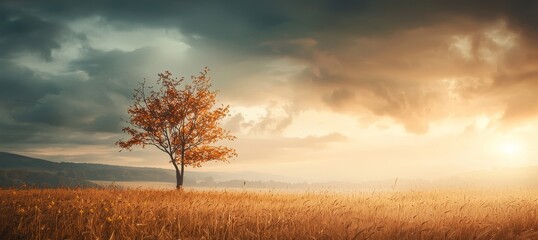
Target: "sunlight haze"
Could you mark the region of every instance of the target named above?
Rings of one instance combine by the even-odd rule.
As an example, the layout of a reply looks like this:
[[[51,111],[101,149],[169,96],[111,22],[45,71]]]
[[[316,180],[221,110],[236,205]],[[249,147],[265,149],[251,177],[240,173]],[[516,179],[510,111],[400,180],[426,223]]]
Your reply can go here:
[[[447,2],[426,4],[411,15],[397,11],[407,3],[396,2],[390,9],[377,1],[345,7],[327,2],[324,7],[293,2],[284,7],[277,3],[237,3],[218,2],[206,8],[179,2],[172,6],[154,2],[149,6],[130,3],[118,10],[113,5],[68,2],[59,10],[40,2],[7,1],[0,5],[0,21],[4,26],[0,30],[0,150],[55,161],[96,163],[131,166],[146,166],[173,169],[165,154],[149,146],[121,152],[114,142],[125,136],[121,132],[134,89],[139,81],[155,82],[158,73],[170,70],[176,77],[196,75],[207,65],[219,103],[230,105],[230,114],[223,122],[223,126],[238,138],[234,141],[224,141],[223,145],[235,147],[239,156],[228,163],[212,162],[188,171],[215,172],[252,172],[279,175],[293,181],[346,181],[353,182],[402,178],[431,180],[481,170],[538,166],[538,46],[537,14],[503,1],[493,1],[487,8],[471,3]]]

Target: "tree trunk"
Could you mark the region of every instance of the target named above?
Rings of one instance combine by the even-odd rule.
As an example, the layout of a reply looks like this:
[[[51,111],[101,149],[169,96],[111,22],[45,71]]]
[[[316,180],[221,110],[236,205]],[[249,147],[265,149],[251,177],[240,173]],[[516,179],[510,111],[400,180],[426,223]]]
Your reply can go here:
[[[176,188],[177,190],[181,190],[182,189],[183,179],[183,170],[181,170],[181,173],[176,163],[174,162],[172,162],[176,171]]]
[[[178,180],[178,182],[180,185],[181,186],[183,185],[184,175],[185,173],[184,168],[184,164],[182,160],[181,167],[181,173],[180,180]]]
[[[177,184],[176,188],[179,190],[182,190],[182,188],[184,177],[184,166],[185,150],[185,146],[182,146],[181,150],[181,154],[180,165],[181,169],[179,172],[177,164],[175,164],[176,169],[176,173],[181,172],[181,174],[180,175],[176,175],[177,179]]]

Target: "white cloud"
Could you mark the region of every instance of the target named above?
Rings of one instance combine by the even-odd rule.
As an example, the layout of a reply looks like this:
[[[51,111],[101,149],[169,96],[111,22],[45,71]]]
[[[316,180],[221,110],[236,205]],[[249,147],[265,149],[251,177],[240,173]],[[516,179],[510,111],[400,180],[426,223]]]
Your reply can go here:
[[[71,30],[77,33],[84,34],[86,37],[89,45],[94,48],[105,51],[117,50],[126,51],[133,51],[145,47],[154,47],[170,49],[177,51],[185,51],[190,47],[185,42],[182,34],[176,29],[163,28],[131,27],[128,28],[116,26],[112,23],[98,16],[88,18],[80,19],[67,24]]]

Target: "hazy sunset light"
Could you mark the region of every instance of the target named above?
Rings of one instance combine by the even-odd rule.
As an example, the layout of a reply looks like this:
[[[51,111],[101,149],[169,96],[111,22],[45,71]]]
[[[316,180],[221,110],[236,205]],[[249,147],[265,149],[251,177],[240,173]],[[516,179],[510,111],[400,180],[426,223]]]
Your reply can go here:
[[[485,6],[478,1],[396,1],[389,4],[382,1],[358,1],[347,4],[324,0],[318,4],[292,2],[215,2],[204,7],[184,2],[164,2],[115,4],[106,2],[65,2],[57,8],[48,3],[36,1],[5,1],[0,6],[0,150],[57,161],[80,162],[171,168],[168,159],[157,150],[149,148],[120,152],[114,142],[125,136],[122,132],[133,90],[143,78],[154,83],[159,73],[169,70],[177,77],[196,75],[207,65],[220,103],[230,105],[230,114],[222,123],[238,140],[222,143],[236,149],[239,156],[228,163],[210,162],[190,171],[213,172],[250,172],[276,175],[294,181],[362,181],[401,178],[431,180],[479,170],[533,166],[538,164],[538,93],[538,58],[536,4],[530,1],[490,1]],[[407,6],[420,6],[410,12]]]
[[[522,145],[518,143],[512,142],[506,142],[508,143],[503,143],[501,147],[501,152],[509,156],[516,156],[521,154],[522,152]]]

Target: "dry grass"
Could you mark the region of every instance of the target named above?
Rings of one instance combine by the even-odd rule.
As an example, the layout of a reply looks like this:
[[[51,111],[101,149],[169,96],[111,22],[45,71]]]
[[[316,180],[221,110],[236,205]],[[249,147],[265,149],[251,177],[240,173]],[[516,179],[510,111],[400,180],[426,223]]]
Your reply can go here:
[[[0,239],[200,239],[409,239],[538,239],[538,191],[441,191],[366,193],[334,193],[330,192],[308,193],[276,193],[185,191],[98,189],[72,190],[0,190]]]

